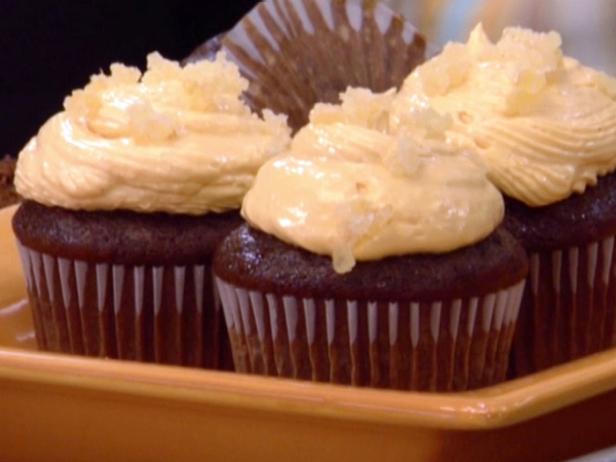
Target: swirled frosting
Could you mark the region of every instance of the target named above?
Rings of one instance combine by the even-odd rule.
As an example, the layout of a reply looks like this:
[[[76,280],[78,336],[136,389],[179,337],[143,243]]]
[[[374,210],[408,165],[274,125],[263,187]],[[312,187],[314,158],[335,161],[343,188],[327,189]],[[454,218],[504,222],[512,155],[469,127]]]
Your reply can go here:
[[[213,62],[205,61],[183,67],[154,53],[148,56],[148,70],[142,75],[139,69],[112,64],[110,75],[95,75],[84,89],[75,91],[65,101],[63,111],[50,118],[19,155],[15,181],[18,192],[25,197],[46,205],[83,210],[107,210],[124,209],[142,212],[161,212],[191,214],[225,211],[238,208],[258,169],[266,160],[287,148],[291,136],[285,118],[265,111],[263,119],[252,113],[239,97],[249,84],[240,75],[238,69],[221,54]]]
[[[366,90],[357,89],[346,92],[341,106],[317,105],[311,114],[311,123],[300,131],[293,140],[290,153],[270,160],[261,168],[243,203],[242,214],[251,225],[286,242],[319,254],[332,256],[335,270],[340,273],[351,271],[357,260],[377,260],[385,257],[417,253],[442,253],[475,243],[489,235],[502,220],[504,209],[502,196],[487,179],[485,171],[470,158],[460,154],[458,148],[445,140],[443,128],[449,127],[449,120],[427,110],[415,118],[415,129],[403,135],[393,137],[385,128],[393,92],[375,95]]]
[[[470,149],[476,150],[487,166],[490,179],[507,195],[522,201],[530,206],[543,206],[565,199],[574,192],[582,193],[587,186],[596,184],[597,178],[616,169],[616,80],[562,55],[560,37],[556,32],[539,33],[517,28],[505,29],[499,43],[491,43],[479,24],[472,33],[467,43],[449,43],[440,54],[416,69],[406,80],[393,105],[390,120],[391,130],[402,129],[414,112],[428,106],[440,113],[451,115],[453,123],[448,135]]]

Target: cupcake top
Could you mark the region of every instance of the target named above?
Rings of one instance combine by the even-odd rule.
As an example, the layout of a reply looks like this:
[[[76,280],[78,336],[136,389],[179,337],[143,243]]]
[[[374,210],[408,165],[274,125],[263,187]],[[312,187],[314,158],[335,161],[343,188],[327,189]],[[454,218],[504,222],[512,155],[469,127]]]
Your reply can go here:
[[[369,90],[353,89],[342,95],[343,104],[339,106],[320,104],[312,111],[309,124],[295,136],[289,153],[270,160],[261,168],[252,187],[243,201],[242,214],[251,225],[288,243],[319,254],[332,256],[335,270],[340,273],[351,271],[357,260],[377,260],[385,257],[417,253],[444,253],[475,243],[489,235],[501,222],[504,212],[503,197],[487,179],[485,171],[443,136],[451,121],[428,109],[416,114],[414,128],[396,137],[383,130],[383,124],[387,124],[387,110],[394,95],[393,91],[374,95]]]
[[[206,61],[182,67],[154,53],[148,56],[148,70],[143,74],[135,68],[113,63],[110,75],[95,75],[84,89],[75,91],[65,101],[63,111],[50,118],[19,155],[15,183],[20,195],[45,205],[78,210],[130,210],[138,212],[162,212],[193,215],[238,208],[258,169],[267,159],[285,149],[291,139],[285,118],[264,110],[263,119],[252,113],[239,97],[249,84],[240,75],[238,69],[221,54],[212,62]]]
[[[453,123],[448,136],[477,151],[487,166],[490,178],[505,194],[532,206],[542,206],[565,199],[574,192],[582,193],[587,186],[596,184],[598,176],[607,174],[616,168],[616,81],[605,74],[582,65],[573,59],[563,56],[560,37],[556,32],[539,33],[517,28],[505,29],[499,43],[491,43],[479,24],[471,34],[467,43],[449,43],[440,54],[416,69],[406,80],[392,108],[392,127],[403,126],[409,115],[428,105],[441,114],[451,114]]]

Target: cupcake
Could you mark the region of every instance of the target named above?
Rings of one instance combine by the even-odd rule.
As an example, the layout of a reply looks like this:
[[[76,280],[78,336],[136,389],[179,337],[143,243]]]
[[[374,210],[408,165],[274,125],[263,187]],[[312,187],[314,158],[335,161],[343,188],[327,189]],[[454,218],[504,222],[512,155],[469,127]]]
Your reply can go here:
[[[265,112],[263,118],[251,113],[239,97],[247,85],[235,66],[220,54],[215,61],[181,66],[156,54],[149,55],[147,72],[117,64],[112,65],[110,75],[94,75],[88,85],[65,99],[64,110],[50,118],[19,155],[15,180],[17,191],[25,200],[14,216],[13,225],[22,259],[38,344],[43,350],[103,357],[205,367],[225,367],[226,334],[211,276],[211,259],[215,245],[242,221],[237,210],[261,163],[287,147],[290,134],[284,118]]]
[[[349,87],[364,87],[380,92],[399,86],[413,68],[424,61],[426,42],[413,25],[382,2],[371,0],[266,0],[260,2],[229,31],[213,38],[199,47],[187,58],[188,62],[211,58],[217,50],[222,49],[239,67],[242,73],[250,82],[245,98],[250,107],[260,112],[267,108],[289,116],[289,124],[295,132],[307,123],[310,111],[317,102],[338,103],[338,95]]]
[[[242,214],[248,222],[225,237],[214,258],[214,273],[220,293],[237,371],[335,383],[386,388],[447,391],[472,389],[496,383],[504,379],[528,263],[523,249],[500,224],[505,210],[502,196],[487,179],[482,168],[441,137],[449,122],[427,109],[416,117],[414,129],[395,138],[384,131],[394,90],[376,95],[365,89],[351,89],[343,97],[342,106],[318,105],[311,114],[311,123],[295,136],[289,153],[270,160],[259,170],[254,184],[243,201]]]
[[[416,69],[407,79],[393,106],[392,122],[402,128],[410,114],[429,103],[439,114],[450,115],[454,124],[448,131],[448,137],[477,152],[488,170],[490,179],[506,196],[506,226],[525,247],[530,256],[530,272],[514,347],[516,374],[522,374],[539,370],[613,346],[616,341],[616,267],[613,263],[616,228],[615,171],[616,165],[616,80],[563,55],[560,36],[555,32],[539,33],[517,28],[505,29],[499,43],[492,43],[479,25],[465,44],[449,43],[441,54]]]

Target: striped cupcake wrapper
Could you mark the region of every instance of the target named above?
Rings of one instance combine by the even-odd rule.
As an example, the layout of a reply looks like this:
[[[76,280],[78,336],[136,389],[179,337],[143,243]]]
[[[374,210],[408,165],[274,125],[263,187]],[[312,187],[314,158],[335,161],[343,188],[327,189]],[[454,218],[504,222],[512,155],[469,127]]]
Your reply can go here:
[[[531,254],[528,282],[522,303],[522,313],[514,343],[514,365],[516,375],[524,375],[612,347],[616,344],[616,267],[613,263],[614,257],[614,236],[585,245]]]
[[[219,302],[213,287],[210,265],[164,266],[140,266],[89,262],[64,258],[42,253],[27,247],[18,242],[36,334],[38,346],[42,350],[130,360],[214,368],[222,366],[220,356],[224,355],[226,339]]]
[[[238,65],[243,75],[249,79],[251,84],[245,95],[252,108],[268,109],[289,115],[291,127],[298,129],[304,125],[310,111],[316,102],[337,102],[339,94],[350,86],[370,88],[376,92],[399,86],[416,65],[424,61],[425,42],[418,34],[416,28],[382,2],[347,0],[265,0],[250,11],[222,40],[222,48],[228,57]]]
[[[303,298],[287,295],[282,296],[245,289],[215,278],[221,298],[237,371],[334,383],[400,389],[448,391],[473,389],[499,382],[505,378],[513,335],[525,281],[506,289],[480,297],[423,303],[374,302]]]

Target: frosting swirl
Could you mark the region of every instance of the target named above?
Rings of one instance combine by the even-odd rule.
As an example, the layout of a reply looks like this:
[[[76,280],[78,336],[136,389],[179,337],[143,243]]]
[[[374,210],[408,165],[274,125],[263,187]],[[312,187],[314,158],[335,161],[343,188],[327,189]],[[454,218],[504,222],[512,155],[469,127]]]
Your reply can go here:
[[[575,192],[582,193],[587,186],[596,184],[598,176],[612,172],[616,167],[616,80],[562,55],[560,36],[555,32],[539,33],[517,28],[506,28],[499,42],[494,44],[488,38],[479,24],[471,34],[467,44],[449,43],[440,54],[416,69],[407,79],[392,106],[390,128],[394,131],[402,129],[414,112],[430,106],[440,113],[452,116],[453,125],[447,135],[468,148],[476,151],[486,164],[490,179],[506,194],[532,206],[543,206],[563,200]]]
[[[498,191],[487,179],[485,171],[470,158],[459,154],[458,148],[445,140],[442,131],[435,131],[433,123],[436,117],[446,127],[448,120],[427,111],[416,120],[418,129],[411,134],[393,136],[378,128],[387,121],[387,112],[393,92],[373,96],[368,90],[354,89],[345,93],[342,106],[317,105],[311,114],[311,123],[300,131],[293,140],[290,153],[270,160],[261,168],[243,203],[242,214],[250,224],[289,243],[319,254],[332,256],[335,270],[341,273],[350,271],[358,260],[377,260],[385,257],[416,253],[443,253],[477,242],[491,233],[502,220],[504,212],[503,198]]]
[[[258,169],[267,159],[287,148],[291,136],[285,118],[265,111],[263,119],[252,113],[239,97],[249,84],[241,77],[237,68],[220,53],[215,61],[205,61],[183,67],[154,53],[148,56],[148,70],[142,75],[138,69],[113,63],[110,75],[95,75],[84,89],[76,91],[65,100],[63,111],[50,118],[19,155],[15,181],[18,192],[23,196],[45,205],[84,210],[106,210],[125,209],[141,212],[160,212],[194,214],[225,211],[238,208]]]

